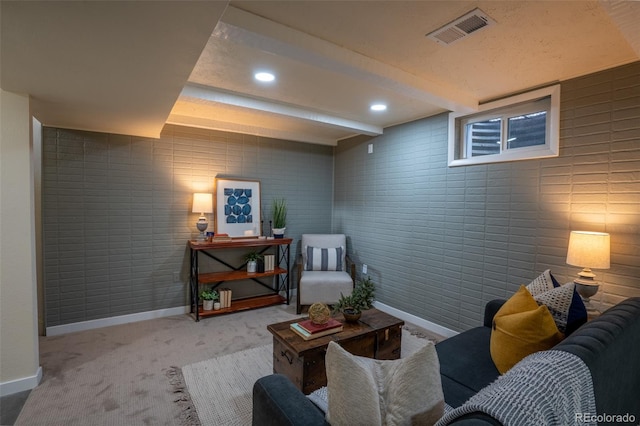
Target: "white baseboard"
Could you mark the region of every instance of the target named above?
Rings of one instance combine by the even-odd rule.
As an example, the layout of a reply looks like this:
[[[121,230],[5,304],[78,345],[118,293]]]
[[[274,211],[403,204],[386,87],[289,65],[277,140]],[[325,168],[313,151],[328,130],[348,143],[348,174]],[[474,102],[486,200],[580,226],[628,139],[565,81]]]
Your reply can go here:
[[[46,336],[53,336],[75,332],[140,321],[188,313],[190,310],[189,306],[171,308],[113,317],[49,327],[46,328]],[[376,301],[374,307],[389,314],[445,337],[451,337],[459,333],[458,332],[421,318]],[[295,300],[295,288],[291,293],[291,300]]]
[[[411,323],[422,328],[447,338],[460,334],[455,331],[416,316],[397,309],[376,301],[374,303],[374,307],[395,317]]]
[[[35,375],[23,378],[5,382],[0,383],[0,397],[2,397],[35,388],[40,382],[42,378],[42,368],[40,365],[37,370]]]
[[[182,314],[190,312],[189,306],[178,307],[163,309],[113,317],[74,323],[57,326],[46,327],[46,336],[53,336],[75,332],[134,322]]]

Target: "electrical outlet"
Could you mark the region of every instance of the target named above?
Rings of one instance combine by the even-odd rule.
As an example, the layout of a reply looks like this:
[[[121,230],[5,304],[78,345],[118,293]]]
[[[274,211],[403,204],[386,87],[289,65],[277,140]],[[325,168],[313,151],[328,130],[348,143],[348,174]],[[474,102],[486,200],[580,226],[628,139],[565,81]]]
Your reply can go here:
[[[363,274],[367,274],[367,269],[368,269],[366,264],[363,264],[362,267],[362,272]]]

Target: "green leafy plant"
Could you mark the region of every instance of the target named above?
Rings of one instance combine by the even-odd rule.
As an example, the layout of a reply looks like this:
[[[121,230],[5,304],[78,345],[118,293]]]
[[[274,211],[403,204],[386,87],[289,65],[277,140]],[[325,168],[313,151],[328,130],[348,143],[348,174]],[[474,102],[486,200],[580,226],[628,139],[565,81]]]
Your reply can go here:
[[[249,262],[250,261],[258,261],[258,260],[263,258],[263,255],[260,254],[254,251],[246,254],[245,255],[245,260]]]
[[[212,289],[213,290],[203,290],[200,294],[201,299],[204,300],[213,300],[214,302],[219,300],[219,295],[217,291]]]
[[[279,199],[273,199],[273,227],[277,229],[281,229],[286,227],[287,208],[286,201],[283,197]]]
[[[354,289],[350,295],[344,296],[341,292],[341,296],[337,303],[333,305],[333,312],[339,312],[350,311],[356,314],[371,308],[375,297],[375,286],[369,276],[367,279],[357,282]]]

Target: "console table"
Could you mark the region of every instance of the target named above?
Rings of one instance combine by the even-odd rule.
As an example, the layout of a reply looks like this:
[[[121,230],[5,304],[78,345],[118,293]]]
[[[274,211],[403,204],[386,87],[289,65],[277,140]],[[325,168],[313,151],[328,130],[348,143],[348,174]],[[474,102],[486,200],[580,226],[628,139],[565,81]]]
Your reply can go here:
[[[188,244],[190,251],[190,287],[191,313],[195,314],[195,320],[199,321],[200,317],[204,317],[269,306],[284,303],[289,304],[290,298],[290,250],[291,238],[271,239],[249,238],[235,238],[228,240],[205,242],[190,240]],[[270,290],[269,294],[249,297],[232,301],[231,307],[208,311],[204,311],[198,306],[199,290],[201,285],[212,285],[213,290],[224,282],[229,281],[247,279],[251,280]],[[217,254],[220,250],[236,249],[239,248],[255,249],[261,255],[271,249],[275,249],[275,266],[273,271],[250,273],[246,272],[246,262],[234,266],[221,259]],[[228,269],[224,271],[199,272],[199,258],[200,254],[207,256]],[[265,278],[271,278],[271,283],[265,283]],[[285,292],[286,297],[281,296],[280,292]]]

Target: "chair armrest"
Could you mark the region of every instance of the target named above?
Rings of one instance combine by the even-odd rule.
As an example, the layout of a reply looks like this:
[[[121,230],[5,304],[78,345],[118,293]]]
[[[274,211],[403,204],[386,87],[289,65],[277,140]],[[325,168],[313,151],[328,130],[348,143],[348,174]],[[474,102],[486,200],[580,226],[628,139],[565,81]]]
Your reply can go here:
[[[345,255],[346,265],[346,270],[349,274],[351,277],[354,287],[355,288],[356,264],[350,259],[349,255]]]
[[[303,257],[301,253],[298,257],[296,264],[297,264],[297,280],[295,284],[296,286],[296,314],[301,314],[301,307],[300,303],[301,297],[300,290],[301,290],[300,286],[300,282],[302,277],[303,265]]]
[[[253,401],[252,424],[256,426],[323,426],[327,425],[324,414],[314,403],[295,387],[287,377],[279,374],[273,374],[261,378],[256,381],[253,388]]]
[[[507,300],[501,299],[495,299],[488,302],[485,307],[484,318],[484,326],[491,328],[492,326],[493,319],[498,310],[499,310],[506,301]]]
[[[303,269],[303,257],[301,253],[300,256],[299,254],[296,261],[297,271],[297,281],[299,284]]]

